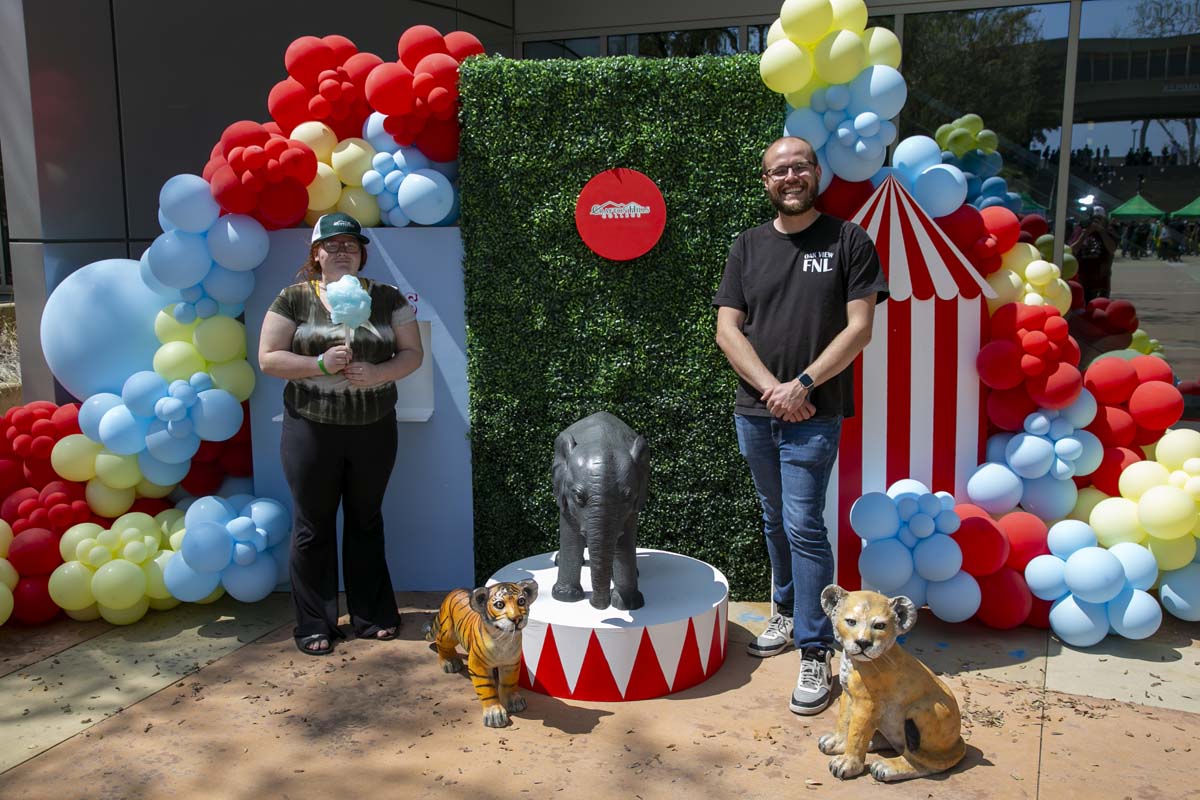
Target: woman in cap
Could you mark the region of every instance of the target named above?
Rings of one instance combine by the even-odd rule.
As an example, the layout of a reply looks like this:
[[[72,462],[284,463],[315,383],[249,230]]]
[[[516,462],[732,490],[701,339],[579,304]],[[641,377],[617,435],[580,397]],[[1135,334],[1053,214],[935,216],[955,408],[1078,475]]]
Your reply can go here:
[[[357,221],[343,213],[322,215],[313,230],[309,257],[299,272],[300,281],[282,290],[264,317],[258,360],[263,373],[286,379],[281,447],[282,466],[293,497],[294,524],[290,558],[292,593],[297,622],[294,635],[298,649],[312,656],[332,653],[334,639],[344,637],[338,627],[336,513],[340,503],[343,515],[342,572],[351,624],[357,638],[394,639],[400,622],[385,557],[382,502],[397,453],[396,382],[420,367],[423,353],[414,311],[398,288],[359,277],[372,302],[368,321],[348,335],[345,325],[333,322],[326,288],[347,274],[357,276],[367,261],[368,240]]]

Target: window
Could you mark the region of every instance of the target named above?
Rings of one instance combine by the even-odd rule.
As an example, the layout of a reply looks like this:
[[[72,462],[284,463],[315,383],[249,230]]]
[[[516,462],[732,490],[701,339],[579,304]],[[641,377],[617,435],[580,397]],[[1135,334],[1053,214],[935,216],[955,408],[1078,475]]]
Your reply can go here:
[[[608,56],[629,55],[648,57],[692,56],[703,55],[729,55],[737,52],[739,29],[735,27],[700,29],[651,33],[637,33],[608,36]]]
[[[767,47],[766,40],[770,25],[765,24],[747,26],[747,52],[762,53]],[[894,31],[894,16],[873,16],[868,19],[867,27],[881,27]]]
[[[523,46],[523,57],[529,59],[552,59],[556,58],[577,59],[588,57],[596,57],[600,55],[600,41],[599,37],[578,38],[546,41],[525,42]]]

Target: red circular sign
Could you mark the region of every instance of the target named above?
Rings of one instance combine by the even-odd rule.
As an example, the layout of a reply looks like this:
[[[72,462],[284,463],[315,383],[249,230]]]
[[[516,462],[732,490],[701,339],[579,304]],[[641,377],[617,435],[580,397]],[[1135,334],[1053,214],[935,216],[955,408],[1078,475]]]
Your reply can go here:
[[[617,168],[597,174],[585,185],[578,198],[575,216],[576,226],[582,239],[589,248],[604,258],[620,261],[630,260],[645,254],[655,246],[664,230],[666,219],[665,202],[656,184],[644,174],[633,169]]]

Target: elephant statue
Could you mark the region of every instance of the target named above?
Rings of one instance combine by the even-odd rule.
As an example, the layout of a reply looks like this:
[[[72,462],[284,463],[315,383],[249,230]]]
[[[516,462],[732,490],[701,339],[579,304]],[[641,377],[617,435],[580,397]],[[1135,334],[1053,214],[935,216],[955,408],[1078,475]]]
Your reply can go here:
[[[646,502],[649,462],[646,440],[622,421],[608,412],[599,412],[569,425],[556,439],[552,470],[553,486],[560,512],[559,531],[558,575],[551,597],[564,602],[577,602],[585,597],[580,580],[586,545],[592,585],[591,605],[598,609],[612,607],[629,611],[644,606],[643,595],[638,591],[635,558],[638,515]]]

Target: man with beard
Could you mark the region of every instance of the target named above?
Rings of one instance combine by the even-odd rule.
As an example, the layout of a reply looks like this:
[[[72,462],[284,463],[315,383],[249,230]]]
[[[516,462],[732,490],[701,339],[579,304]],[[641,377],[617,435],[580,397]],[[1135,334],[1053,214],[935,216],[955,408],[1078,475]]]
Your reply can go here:
[[[718,308],[716,340],[739,378],[734,415],[740,451],[747,461],[763,511],[764,533],[773,573],[775,611],[764,633],[748,646],[752,656],[775,656],[793,643],[801,653],[800,674],[789,705],[795,714],[819,714],[830,703],[832,628],[820,605],[820,593],[834,578],[832,550],[823,518],[826,490],[839,443],[842,418],[854,415],[852,362],[870,340],[875,305],[889,296],[874,244],[860,227],[814,209],[821,172],[812,146],[801,138],[785,137],[774,142],[763,155],[762,183],[777,213],[773,220],[742,233],[733,244],[713,305]]]

